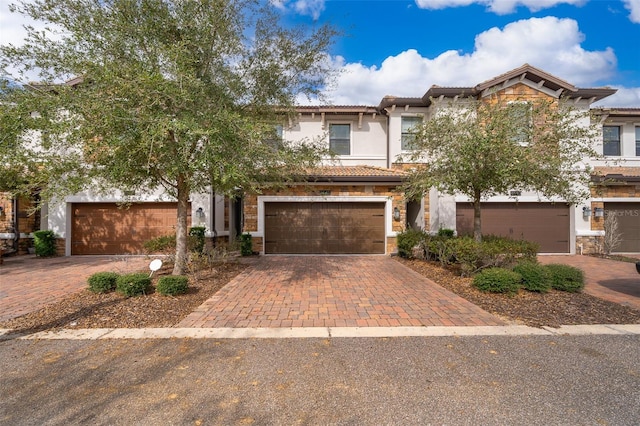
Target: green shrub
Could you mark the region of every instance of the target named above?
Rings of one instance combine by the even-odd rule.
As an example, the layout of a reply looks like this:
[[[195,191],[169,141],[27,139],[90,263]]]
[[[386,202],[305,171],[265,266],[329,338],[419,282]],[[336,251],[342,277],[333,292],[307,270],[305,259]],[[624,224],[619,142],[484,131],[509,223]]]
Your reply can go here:
[[[480,243],[468,236],[452,238],[439,236],[428,238],[426,244],[428,259],[439,260],[442,264],[449,265],[454,264],[459,266],[463,275],[471,275],[482,269],[493,267],[511,268],[517,261],[535,261],[538,248],[537,244],[525,241],[512,240],[502,237],[488,236]]]
[[[191,251],[202,254],[204,253],[205,243],[205,236],[206,228],[201,226],[195,227],[190,228],[189,233],[189,247]]]
[[[421,230],[408,229],[404,231],[397,234],[398,256],[405,258],[413,258],[413,248],[419,245],[425,241],[428,237],[426,233]]]
[[[546,267],[550,274],[551,278],[551,287],[557,290],[569,292],[580,292],[584,287],[584,277],[583,272],[579,269],[568,265],[560,264],[548,264]]]
[[[142,244],[147,253],[160,253],[169,254],[176,251],[176,235],[165,235],[147,241]]]
[[[239,238],[240,242],[240,251],[242,256],[249,256],[253,254],[252,239],[252,238],[251,234],[247,233],[242,233]]]
[[[482,242],[484,255],[484,266],[510,267],[519,262],[527,261],[532,262],[536,262],[539,248],[538,244],[529,241],[521,240],[513,240],[505,237],[488,235],[484,237]]]
[[[481,291],[495,293],[516,293],[520,287],[521,277],[517,272],[502,268],[491,268],[482,271],[474,277],[473,285]]]
[[[119,275],[114,272],[97,272],[92,275],[88,278],[88,282],[89,288],[92,292],[97,293],[106,293],[115,290],[116,286],[116,282]]]
[[[140,295],[145,293],[151,283],[150,277],[145,273],[132,273],[119,276],[116,281],[116,290],[120,293],[128,297]]]
[[[551,278],[549,270],[545,266],[535,263],[527,261],[518,264],[512,269],[521,275],[522,279],[522,287],[529,291],[545,293],[548,292],[551,287]]]
[[[454,263],[453,252],[453,244],[451,238],[442,236],[428,236],[423,243],[425,251],[425,255],[428,260],[439,261],[443,265]]]
[[[164,276],[160,277],[156,286],[156,291],[163,295],[174,295],[183,294],[187,292],[188,288],[188,277],[184,276]]]
[[[454,229],[442,228],[438,230],[437,236],[441,237],[450,238],[454,237],[455,233]]]
[[[35,255],[43,257],[54,256],[56,253],[56,236],[54,232],[50,230],[40,230],[34,232],[34,241]]]

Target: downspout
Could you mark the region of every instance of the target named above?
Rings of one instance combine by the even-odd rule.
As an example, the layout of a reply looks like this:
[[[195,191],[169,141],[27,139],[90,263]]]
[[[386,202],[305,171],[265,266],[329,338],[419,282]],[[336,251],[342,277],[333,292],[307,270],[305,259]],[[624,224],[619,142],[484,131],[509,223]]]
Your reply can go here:
[[[387,139],[386,143],[387,157],[387,169],[391,169],[392,162],[390,156],[391,156],[390,143],[390,118],[388,112],[386,108],[383,109],[384,113],[385,111],[387,129],[386,130]]]
[[[20,233],[19,230],[19,224],[18,211],[19,205],[17,196],[15,196],[12,201],[13,206],[12,209],[13,220],[14,234],[13,248],[15,253],[18,253]]]

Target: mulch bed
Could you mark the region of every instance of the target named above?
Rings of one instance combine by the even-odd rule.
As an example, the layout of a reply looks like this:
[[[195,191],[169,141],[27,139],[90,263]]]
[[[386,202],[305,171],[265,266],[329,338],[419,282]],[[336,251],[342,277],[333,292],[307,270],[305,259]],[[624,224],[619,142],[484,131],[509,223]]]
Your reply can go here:
[[[511,322],[537,327],[546,326],[557,327],[561,325],[594,324],[640,324],[640,311],[595,297],[585,293],[570,293],[552,290],[543,294],[521,290],[515,295],[494,294],[481,292],[471,285],[473,279],[460,276],[453,271],[442,267],[437,263],[418,260],[410,260],[397,258],[397,260],[415,271],[491,313]]]
[[[63,328],[72,329],[95,328],[156,328],[173,327],[247,267],[248,265],[234,261],[229,261],[189,274],[190,279],[188,293],[176,296],[163,296],[151,290],[145,295],[128,298],[116,292],[96,294],[86,289],[34,312],[0,323],[0,327],[13,329],[12,333],[30,333]],[[164,267],[154,279],[154,283],[158,276],[171,273],[170,267]]]

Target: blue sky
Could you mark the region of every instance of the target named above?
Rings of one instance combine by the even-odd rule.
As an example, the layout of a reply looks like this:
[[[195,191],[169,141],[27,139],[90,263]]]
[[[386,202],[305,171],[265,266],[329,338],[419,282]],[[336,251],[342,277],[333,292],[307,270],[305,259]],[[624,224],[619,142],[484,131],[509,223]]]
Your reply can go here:
[[[280,11],[285,24],[315,25],[329,22],[344,33],[327,54],[332,64],[341,71],[334,87],[327,91],[327,101],[340,105],[377,105],[384,95],[421,97],[431,85],[452,86],[472,86],[527,63],[551,73],[579,87],[597,87],[608,86],[618,89],[618,93],[599,103],[605,106],[640,107],[640,0],[267,0]],[[11,0],[0,0],[0,43],[19,43],[24,34],[20,27],[28,22],[8,13],[7,5]],[[316,100],[300,100],[305,103],[320,103]]]
[[[336,66],[343,70],[335,89],[328,94],[334,104],[377,104],[383,95],[422,96],[431,85],[454,86],[471,86],[527,63],[538,67],[580,87],[614,87],[620,91],[600,105],[640,108],[640,0],[344,0],[270,0],[275,7],[279,8],[286,22],[311,25],[328,22],[345,32],[329,53]]]

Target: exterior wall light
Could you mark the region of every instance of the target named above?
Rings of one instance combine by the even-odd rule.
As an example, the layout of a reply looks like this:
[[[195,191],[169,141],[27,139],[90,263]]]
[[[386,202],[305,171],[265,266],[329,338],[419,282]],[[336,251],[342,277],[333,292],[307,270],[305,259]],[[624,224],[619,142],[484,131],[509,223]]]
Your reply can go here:
[[[602,208],[595,208],[594,215],[596,217],[604,217],[604,209]]]
[[[395,221],[399,221],[400,219],[400,209],[398,207],[394,207],[393,213],[393,217]]]
[[[583,212],[583,217],[584,219],[588,219],[591,216],[592,212],[591,208],[586,206],[582,208]]]
[[[196,217],[199,219],[203,219],[205,215],[204,211],[202,207],[199,207],[196,211]]]

